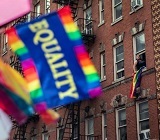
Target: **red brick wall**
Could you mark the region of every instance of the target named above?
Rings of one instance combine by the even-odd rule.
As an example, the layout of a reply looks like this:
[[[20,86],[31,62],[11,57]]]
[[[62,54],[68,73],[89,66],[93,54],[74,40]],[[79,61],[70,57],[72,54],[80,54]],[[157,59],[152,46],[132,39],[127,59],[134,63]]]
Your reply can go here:
[[[117,94],[121,94],[126,96],[130,95],[129,94],[131,83],[131,78],[133,70],[133,41],[131,33],[131,28],[135,27],[135,22],[140,21],[140,23],[146,22],[144,31],[145,37],[146,46],[146,50],[147,70],[144,75],[142,79],[142,88],[146,89],[150,89],[149,94],[151,95],[156,93],[155,73],[154,70],[150,71],[154,66],[154,60],[152,27],[151,12],[151,7],[150,0],[143,0],[144,6],[135,13],[130,14],[130,1],[123,1],[123,13],[123,19],[117,23],[111,26],[112,20],[112,5],[111,0],[105,0],[105,23],[99,27],[98,26],[99,23],[98,0],[93,0],[92,6],[92,10],[94,23],[94,31],[96,35],[95,42],[89,46],[89,51],[93,51],[93,61],[97,70],[100,74],[100,58],[99,45],[102,41],[105,45],[106,63],[106,80],[101,83],[104,91],[103,95],[95,99],[84,101],[81,106],[81,117],[80,132],[83,136],[85,133],[85,125],[84,108],[89,105],[91,108],[95,108],[94,115],[94,131],[95,135],[102,135],[101,116],[100,103],[103,101],[107,103],[107,136],[108,140],[116,140],[116,118],[115,109],[111,105],[111,101]],[[114,70],[113,61],[114,63],[113,54],[113,47],[111,42],[117,32],[121,33],[123,32],[125,33],[123,42],[124,48],[124,58],[125,78],[130,78],[130,80],[125,82],[117,83],[113,83],[114,79]],[[137,128],[136,105],[131,106],[126,108],[127,122],[127,140],[134,140],[138,139]],[[159,139],[158,129],[157,108],[157,100],[153,98],[153,100],[149,100],[149,111],[150,123],[151,139]],[[38,130],[38,140],[40,140],[42,135],[41,130],[43,123],[44,122],[40,121],[36,124],[29,124],[27,128],[27,132],[30,132],[32,126],[35,126]],[[56,125],[48,125],[50,140],[56,139]],[[41,8],[41,13],[44,13],[44,0],[40,0]],[[83,18],[83,9],[79,8],[78,17]],[[136,104],[136,101],[132,99],[128,99],[127,104],[132,103]],[[58,112],[60,112],[62,119],[64,115],[64,109],[59,109]],[[57,5],[52,3],[51,8],[52,11],[57,8]],[[79,7],[83,7],[83,1],[79,1]],[[8,60],[9,57],[8,54],[2,59]]]

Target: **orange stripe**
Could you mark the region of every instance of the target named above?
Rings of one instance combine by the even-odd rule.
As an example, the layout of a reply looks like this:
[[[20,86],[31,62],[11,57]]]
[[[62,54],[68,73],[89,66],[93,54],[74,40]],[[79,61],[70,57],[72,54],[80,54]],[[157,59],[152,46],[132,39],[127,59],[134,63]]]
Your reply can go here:
[[[27,81],[27,82],[31,82],[37,79],[38,79],[38,77],[36,73],[32,73],[34,74],[25,75],[27,76],[25,77]]]
[[[35,73],[35,69],[33,68],[31,68],[24,71],[25,76],[27,76]]]
[[[63,16],[61,17],[61,21],[62,20],[64,24],[73,23],[73,21],[70,15],[66,15],[65,17]]]
[[[84,66],[92,65],[92,63],[90,59],[86,59],[82,60],[81,58],[80,63],[83,67]]]

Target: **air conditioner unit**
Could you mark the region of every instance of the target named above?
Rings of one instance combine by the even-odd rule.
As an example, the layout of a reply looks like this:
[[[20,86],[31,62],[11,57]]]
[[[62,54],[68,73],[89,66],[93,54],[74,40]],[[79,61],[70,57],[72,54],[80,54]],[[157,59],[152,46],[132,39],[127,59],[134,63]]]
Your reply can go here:
[[[148,130],[144,130],[146,131],[143,131],[139,134],[140,140],[149,140],[150,136],[150,131]]]
[[[132,6],[134,9],[138,8],[141,4],[140,0],[133,0],[132,2]]]

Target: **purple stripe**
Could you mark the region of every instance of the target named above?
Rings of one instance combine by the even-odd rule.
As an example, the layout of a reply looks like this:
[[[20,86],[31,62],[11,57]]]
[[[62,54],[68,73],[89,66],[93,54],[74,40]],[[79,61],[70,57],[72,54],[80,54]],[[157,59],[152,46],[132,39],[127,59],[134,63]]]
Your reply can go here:
[[[86,53],[86,49],[85,49],[84,45],[79,45],[81,46],[75,46],[74,49],[76,53]]]
[[[101,94],[102,92],[102,91],[101,87],[96,88],[92,89],[89,91],[89,94],[90,98],[94,98]]]
[[[23,61],[22,62],[22,66],[24,70],[34,66],[33,60],[31,58]]]
[[[47,109],[46,103],[44,102],[40,102],[42,103],[35,104],[34,106],[37,113],[42,113],[46,111]]]

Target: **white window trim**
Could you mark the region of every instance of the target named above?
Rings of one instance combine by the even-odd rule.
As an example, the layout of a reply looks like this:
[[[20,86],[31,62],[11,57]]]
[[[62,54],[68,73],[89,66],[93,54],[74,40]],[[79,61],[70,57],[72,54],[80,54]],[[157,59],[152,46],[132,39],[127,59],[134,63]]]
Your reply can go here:
[[[34,17],[39,17],[41,13],[41,8],[40,1],[38,1],[34,6],[34,11],[36,16]],[[39,6],[40,11],[39,12],[37,11],[38,7]]]
[[[115,7],[121,4],[122,4],[122,0],[121,1],[121,2],[116,5],[114,4],[115,0],[112,0],[112,22],[114,22],[110,25],[113,25],[118,22],[122,20],[122,18],[123,20],[122,15],[118,18],[116,20],[115,15]]]
[[[104,130],[106,129],[103,128],[106,128],[107,131],[107,129],[107,123],[105,126],[104,122],[104,118],[105,120],[106,118],[105,119],[106,113],[102,113],[102,140],[106,140],[108,139],[104,137]],[[106,130],[106,134],[107,132]]]
[[[92,10],[91,6],[89,7],[87,7],[84,11],[84,31],[82,32],[89,34],[87,33],[88,31],[86,27],[87,25],[92,24]],[[87,12],[90,8],[91,12],[91,20],[90,18],[91,21],[86,24],[86,21],[87,17],[86,19]],[[93,32],[93,26],[91,29],[91,35]]]
[[[106,71],[106,63],[103,62],[103,58],[105,56],[105,51],[103,51],[102,53],[100,53],[100,57],[101,57],[100,59],[101,59],[100,64],[102,66],[100,67],[101,68],[100,71],[101,71],[101,74],[100,77],[101,77],[101,81],[106,80],[106,74],[104,74],[104,71]],[[103,71],[104,68],[105,68],[105,70]],[[106,62],[106,59],[105,62]],[[106,57],[105,57],[106,58]],[[103,63],[102,62],[103,62]]]
[[[50,4],[51,3],[50,0],[45,0],[45,13],[47,13],[45,14],[50,13]],[[48,4],[49,2],[49,5],[46,4]],[[48,12],[48,11],[49,11],[49,12]]]
[[[86,134],[85,140],[88,140],[88,136],[94,135],[94,118],[92,117],[85,119],[85,136]],[[93,133],[89,134],[88,133],[88,120],[91,120],[89,119],[93,119]]]
[[[145,40],[145,36],[144,32],[140,32],[142,33],[139,33],[133,36],[133,50],[134,60],[135,63],[136,59],[136,54],[140,54],[144,52],[146,52],[146,50],[144,49],[137,53],[136,52],[136,37],[141,35],[144,34],[144,38]],[[145,42],[145,48],[146,46],[146,40]]]
[[[120,81],[120,80],[124,79],[125,75],[122,77],[118,79],[116,78],[117,76],[117,72],[123,71],[124,69],[124,68],[118,71],[116,69],[116,62],[117,64],[116,59],[116,48],[122,46],[124,44],[121,43],[119,44],[113,48],[114,50],[114,82]],[[124,62],[124,57],[123,60]],[[118,62],[120,62],[119,60]],[[124,49],[124,46],[123,47]],[[124,54],[124,51],[123,52]],[[122,61],[122,60],[121,59],[121,61]]]
[[[102,0],[99,0],[99,25],[98,26],[102,25],[104,22],[104,18],[102,21],[102,11],[103,13],[104,14],[104,9],[102,9]],[[104,2],[104,1],[103,0],[103,2]],[[103,16],[104,16],[104,15],[103,15]]]
[[[59,131],[62,129],[64,129],[64,127],[60,127],[58,128],[57,129],[57,135],[56,139],[59,140]]]
[[[8,45],[8,37],[6,33],[4,33],[3,36],[3,43],[2,52],[2,56],[3,56],[8,53],[7,52],[8,47],[7,49]],[[5,50],[5,51],[4,52],[4,50]]]
[[[119,127],[119,119],[118,112],[121,110],[126,110],[126,108],[119,108],[121,109],[117,109],[116,112],[116,132],[117,140],[119,140],[119,128],[121,127],[127,127],[127,122],[126,125],[121,126]],[[127,118],[127,117],[126,116],[126,118]],[[126,119],[126,121],[127,121],[127,120]]]
[[[45,136],[48,136],[48,140],[49,140],[49,133],[43,133],[42,136],[42,140],[45,140]]]
[[[141,132],[140,132],[140,123],[139,122],[141,121],[139,120],[139,104],[144,103],[144,102],[148,102],[148,100],[145,100],[146,101],[138,102],[136,103],[136,113],[137,115],[136,116],[137,116],[137,135],[138,135],[138,140],[140,140],[140,138],[139,135]],[[149,118],[148,119],[145,119],[145,120],[149,120]],[[150,131],[150,129],[146,129]],[[149,104],[148,104],[149,105]],[[144,120],[143,121],[144,121]]]

